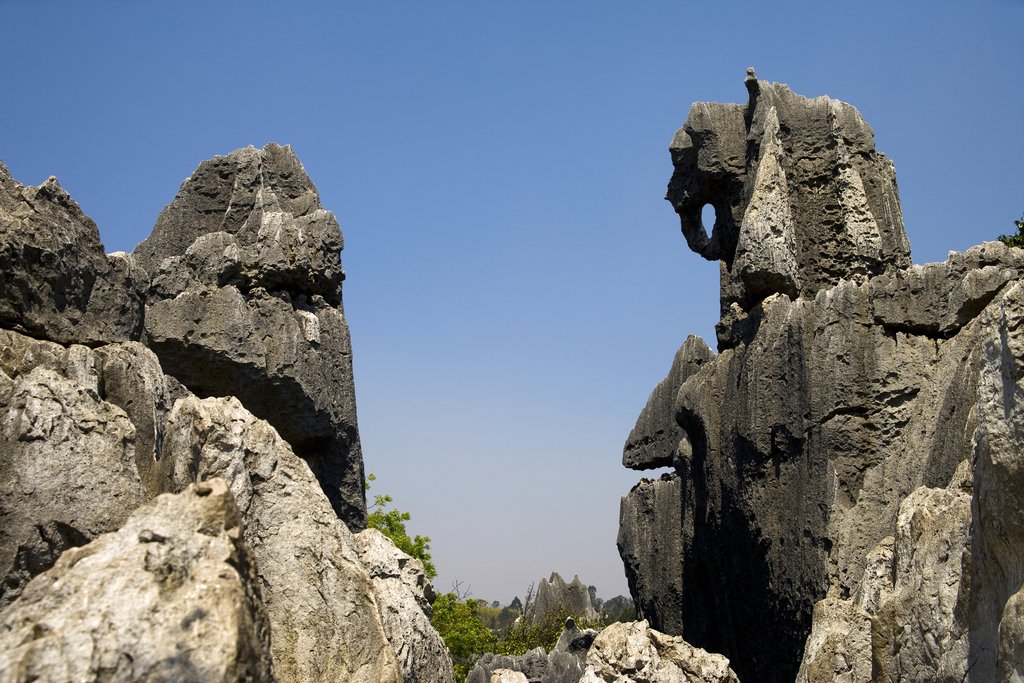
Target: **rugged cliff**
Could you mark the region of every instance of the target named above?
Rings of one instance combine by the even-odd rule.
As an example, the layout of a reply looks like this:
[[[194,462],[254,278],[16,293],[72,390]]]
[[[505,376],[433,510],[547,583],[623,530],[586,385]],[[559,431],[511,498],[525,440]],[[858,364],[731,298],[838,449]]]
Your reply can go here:
[[[131,254],[104,254],[96,226],[52,178],[38,188],[23,187],[0,165],[0,514],[0,681],[45,680],[404,681],[453,681],[447,650],[429,623],[431,590],[420,565],[383,537],[356,537],[367,523],[348,330],[341,307],[341,231],[291,149],[272,144],[203,162],[158,219],[152,235]]]
[[[806,680],[963,680],[996,680],[1018,670],[1021,625],[1015,618],[1024,546],[1004,517],[1016,519],[1022,502],[1015,394],[1022,355],[1014,343],[1024,252],[991,242],[925,266],[911,265],[892,163],[874,149],[872,130],[852,106],[824,97],[805,99],[782,85],[759,81],[750,70],[746,105],[696,103],[670,146],[675,170],[667,190],[691,249],[721,264],[721,308],[717,356],[696,336],[685,340],[666,379],[656,388],[626,443],[622,464],[635,469],[673,468],[656,480],[642,480],[621,503],[619,546],[638,612],[656,628],[728,657],[741,680],[779,681]],[[943,574],[941,613],[925,616],[920,586],[941,584],[935,573]],[[924,515],[942,543],[922,541],[913,524]],[[709,236],[699,218],[704,204],[714,205],[717,220]]]

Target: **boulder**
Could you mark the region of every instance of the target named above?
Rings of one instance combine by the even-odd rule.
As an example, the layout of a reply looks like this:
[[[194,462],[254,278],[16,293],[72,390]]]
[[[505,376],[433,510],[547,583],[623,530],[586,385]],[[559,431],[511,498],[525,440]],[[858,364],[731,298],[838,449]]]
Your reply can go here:
[[[136,431],[124,411],[100,398],[94,388],[74,382],[41,365],[12,378],[6,372],[9,366],[0,373],[0,563],[0,609],[17,597],[31,578],[52,566],[62,552],[120,528],[135,509],[148,500],[135,464]],[[83,353],[75,354],[73,348],[62,361],[71,363],[92,353],[84,347],[78,347]]]
[[[101,535],[87,545],[67,550],[52,568],[34,579],[20,597],[0,613],[0,681],[101,681],[270,682],[274,680],[270,654],[270,628],[260,598],[253,554],[242,538],[242,521],[225,482],[215,479],[192,486],[177,495],[163,495],[135,512],[118,532]]]
[[[11,378],[25,375],[38,367],[45,368],[94,393],[102,400],[124,410],[135,431],[134,447],[135,465],[150,499],[167,489],[162,483],[165,477],[159,464],[166,421],[174,399],[189,393],[164,373],[155,354],[137,341],[103,345],[94,350],[81,345],[62,346],[58,344],[25,336],[9,330],[0,329],[0,369]]]
[[[710,653],[690,645],[680,637],[668,636],[650,628],[646,621],[625,623],[617,622],[600,631],[587,656],[586,667],[581,683],[708,683],[738,683],[739,679],[729,666],[729,660],[721,655]]]
[[[31,336],[67,344],[76,343],[90,345],[139,339],[142,331],[145,293],[149,286],[149,278],[130,255],[119,253],[106,255],[96,226],[52,176],[38,187],[26,187],[12,179],[7,167],[0,161],[0,327],[17,330]]]
[[[453,666],[444,641],[431,624],[433,612],[427,597],[435,594],[421,562],[398,549],[393,542],[378,530],[370,528],[356,534],[355,539],[360,559],[371,578],[380,619],[389,642],[393,644],[401,669],[404,683],[452,683],[454,679]]]
[[[541,647],[537,647],[521,656],[499,655],[492,653],[484,653],[467,675],[465,683],[490,683],[495,672],[503,670],[521,673],[529,683],[541,683],[548,670],[549,654]]]
[[[290,148],[271,144],[260,150],[249,148],[202,163],[160,215],[151,236],[137,246],[134,254],[154,278],[146,307],[145,342],[159,356],[163,369],[199,396],[238,396],[249,411],[272,424],[311,468],[339,517],[356,533],[366,526],[366,512],[363,469],[356,416],[349,332],[341,304],[341,231],[332,213],[322,210],[316,190]]]
[[[508,669],[495,669],[490,678],[490,683],[529,683],[527,677],[521,672]]]
[[[271,425],[249,413],[235,397],[205,399],[191,396],[176,401],[167,422],[163,453],[170,491],[181,490],[195,481],[218,477],[227,481],[245,523],[244,535],[256,558],[258,580],[272,630],[271,651],[278,679],[298,682],[323,680],[361,682],[399,683],[403,677],[392,646],[383,630],[373,582],[361,562],[354,537],[337,517],[307,464],[296,455]]]

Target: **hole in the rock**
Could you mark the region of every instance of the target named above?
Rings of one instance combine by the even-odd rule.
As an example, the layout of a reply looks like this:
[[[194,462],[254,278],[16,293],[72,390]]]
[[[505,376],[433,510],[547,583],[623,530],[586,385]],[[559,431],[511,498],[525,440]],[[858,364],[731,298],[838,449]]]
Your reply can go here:
[[[706,204],[702,207],[701,214],[701,219],[702,225],[707,236],[710,238],[716,219],[716,213],[714,207],[710,204]]]

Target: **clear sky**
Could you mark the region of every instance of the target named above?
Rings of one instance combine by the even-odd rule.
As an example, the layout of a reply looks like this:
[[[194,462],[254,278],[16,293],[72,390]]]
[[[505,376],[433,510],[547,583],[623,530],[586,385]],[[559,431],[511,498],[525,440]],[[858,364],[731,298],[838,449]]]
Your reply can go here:
[[[0,0],[0,59],[4,67],[0,114],[0,156],[16,179],[34,186],[53,174],[98,225],[107,251],[130,250],[149,233],[159,212],[201,160],[248,145],[291,144],[346,234],[344,309],[352,331],[359,420],[367,471],[378,475],[372,493],[390,493],[399,509],[411,511],[410,531],[431,536],[438,590],[448,590],[456,578],[478,598],[507,602],[553,570],[596,586],[604,599],[628,591],[615,545],[619,502],[641,475],[621,468],[621,447],[643,405],[689,332],[712,342],[717,312],[717,269],[688,250],[664,191],[672,170],[667,147],[694,101],[745,102],[745,68],[807,96],[827,95],[855,104],[875,130],[877,147],[895,161],[907,231],[919,264],[1012,231],[1024,205],[1024,2],[747,3],[743,2],[59,2]]]

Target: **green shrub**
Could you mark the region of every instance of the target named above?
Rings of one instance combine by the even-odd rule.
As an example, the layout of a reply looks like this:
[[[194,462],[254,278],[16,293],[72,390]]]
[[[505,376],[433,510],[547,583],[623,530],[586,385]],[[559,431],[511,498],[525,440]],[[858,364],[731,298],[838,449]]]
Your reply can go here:
[[[446,644],[451,656],[457,682],[464,680],[481,654],[494,650],[497,639],[478,618],[478,601],[472,599],[461,601],[454,592],[437,596],[433,606],[432,624]]]
[[[1009,246],[1015,247],[1024,248],[1024,215],[1021,220],[1014,220],[1018,233],[1017,235],[1000,235],[998,239]]]
[[[496,652],[500,654],[520,656],[537,647],[543,647],[548,653],[553,650],[564,628],[567,617],[573,617],[580,629],[592,628],[599,630],[605,626],[600,620],[591,620],[572,614],[569,609],[560,604],[546,612],[539,623],[533,624],[529,614],[524,614],[497,647]]]
[[[367,520],[369,528],[377,529],[393,541],[398,548],[407,554],[419,560],[423,563],[428,578],[432,580],[437,574],[429,553],[431,538],[417,535],[413,538],[409,537],[404,522],[411,520],[410,512],[401,512],[397,510],[385,511],[386,505],[394,500],[388,495],[376,495]],[[367,476],[364,485],[367,490],[371,487],[369,483],[377,478],[372,473]]]

